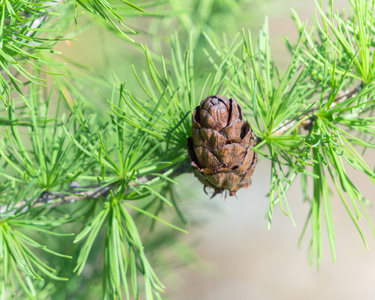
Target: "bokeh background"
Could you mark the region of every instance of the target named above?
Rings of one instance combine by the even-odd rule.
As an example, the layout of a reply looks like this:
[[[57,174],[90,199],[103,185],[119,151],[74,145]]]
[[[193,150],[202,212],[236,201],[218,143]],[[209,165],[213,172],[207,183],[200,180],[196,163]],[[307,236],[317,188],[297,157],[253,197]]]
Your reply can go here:
[[[204,194],[201,184],[190,174],[181,176],[178,190],[184,202],[183,207],[189,210],[189,215],[194,217],[195,226],[189,228],[189,234],[183,242],[192,246],[199,258],[193,265],[177,267],[177,275],[167,276],[163,281],[167,287],[166,298],[180,300],[272,299],[349,299],[375,299],[375,239],[370,227],[364,218],[359,223],[364,233],[369,246],[367,250],[339,198],[333,196],[332,201],[337,245],[336,262],[332,262],[328,241],[323,227],[324,241],[323,258],[319,271],[315,265],[311,266],[308,260],[308,250],[312,229],[309,226],[299,249],[298,241],[309,210],[309,204],[303,203],[299,180],[295,181],[287,196],[292,213],[296,223],[295,228],[289,217],[284,215],[279,209],[275,209],[271,230],[267,228],[266,214],[268,210],[268,193],[270,177],[270,163],[264,160],[258,162],[252,185],[248,190],[238,191],[237,198],[231,197],[225,201],[218,196],[211,200]],[[290,16],[292,7],[303,21],[308,19],[311,25],[315,6],[312,0],[294,0],[272,1],[242,1],[231,16],[213,16],[213,27],[221,22],[228,22],[227,35],[231,36],[245,28],[251,28],[253,33],[257,36],[257,31],[268,15],[272,54],[276,64],[282,68],[287,66],[290,56],[282,40],[282,35],[294,42],[297,38],[297,31]],[[133,63],[140,71],[147,63],[141,50],[98,28],[93,27],[79,35],[78,40],[60,46],[65,55],[91,67],[90,72],[99,72],[105,77],[110,76],[113,70],[122,81],[127,80],[129,86],[134,83],[131,67]],[[131,21],[140,32],[150,32],[133,38],[146,45],[156,52],[168,51],[168,46],[153,40],[158,28],[150,18]],[[353,171],[350,176],[364,194],[371,200],[375,191],[374,185],[364,176]],[[333,4],[338,8],[349,7],[348,1],[339,0]],[[107,90],[91,91],[93,99],[105,95]],[[375,209],[369,209],[370,216],[375,221]],[[369,153],[365,158],[369,161],[374,160]],[[173,33],[173,21],[169,29]]]

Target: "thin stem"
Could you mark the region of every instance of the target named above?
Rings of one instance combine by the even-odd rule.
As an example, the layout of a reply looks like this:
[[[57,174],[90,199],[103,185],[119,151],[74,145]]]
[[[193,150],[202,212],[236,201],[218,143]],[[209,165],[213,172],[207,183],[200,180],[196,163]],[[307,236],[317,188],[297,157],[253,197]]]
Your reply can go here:
[[[85,187],[80,187],[78,182],[72,181],[69,191],[63,192],[45,192],[28,206],[27,203],[30,202],[31,198],[25,199],[19,202],[8,211],[8,205],[4,205],[0,206],[0,220],[2,214],[6,213],[7,216],[14,215],[17,211],[24,212],[28,211],[33,208],[39,207],[44,205],[48,205],[47,208],[54,208],[60,205],[68,203],[72,204],[84,200],[94,200],[99,198],[108,196],[111,190],[115,189],[118,182],[114,182],[107,185],[93,185]],[[181,174],[189,172],[190,163],[185,162],[170,174],[170,178],[176,177]],[[138,178],[137,183],[133,182],[128,183],[131,186],[135,186],[146,183],[156,177],[154,176],[145,176]],[[167,171],[163,169],[163,173]]]
[[[7,216],[16,214],[17,210],[21,209],[20,212],[24,212],[28,211],[32,208],[40,207],[40,206],[48,204],[48,208],[53,208],[66,203],[74,203],[82,200],[89,199],[97,199],[100,197],[108,195],[110,191],[115,187],[115,183],[105,186],[75,187],[71,185],[71,189],[63,193],[61,192],[43,192],[41,196],[39,197],[29,205],[26,204],[31,200],[30,198],[23,200],[19,202],[13,207],[9,211],[7,205],[0,206],[0,214],[6,213]]]
[[[316,113],[320,110],[316,109],[311,109],[305,114],[296,119],[290,120],[286,120],[282,122],[277,130],[272,133],[272,135],[279,136],[284,134],[293,127],[297,124],[297,129],[303,128],[304,129],[310,131],[314,124],[316,117]],[[363,83],[362,83],[351,90],[339,91],[339,92],[336,98],[329,107],[331,108],[355,96],[361,91],[363,87]]]

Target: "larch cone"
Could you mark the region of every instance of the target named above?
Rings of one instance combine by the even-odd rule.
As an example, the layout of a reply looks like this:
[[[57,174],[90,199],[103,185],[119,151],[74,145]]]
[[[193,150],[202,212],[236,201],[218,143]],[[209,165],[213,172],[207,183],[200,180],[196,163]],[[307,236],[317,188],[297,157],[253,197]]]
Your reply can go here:
[[[212,197],[227,190],[232,197],[241,188],[248,188],[251,183],[251,177],[253,174],[256,166],[257,156],[253,149],[254,145],[254,134],[248,122],[243,120],[242,112],[240,107],[235,100],[216,95],[207,97],[195,109],[192,116],[192,127],[191,132],[192,136],[187,139],[187,145],[192,167],[195,174],[205,187],[210,187],[214,189],[214,193]]]

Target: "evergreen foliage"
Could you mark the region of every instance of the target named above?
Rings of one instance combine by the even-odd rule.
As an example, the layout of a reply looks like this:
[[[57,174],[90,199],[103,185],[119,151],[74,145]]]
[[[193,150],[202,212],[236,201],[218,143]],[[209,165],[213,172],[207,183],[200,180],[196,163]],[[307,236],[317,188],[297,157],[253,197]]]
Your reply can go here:
[[[311,264],[320,265],[322,254],[322,225],[325,221],[333,260],[335,260],[335,234],[331,203],[331,185],[335,188],[365,244],[359,221],[364,216],[372,224],[366,210],[370,203],[349,178],[347,170],[353,168],[362,172],[375,184],[374,163],[363,159],[364,151],[374,151],[375,121],[374,79],[374,1],[350,0],[350,13],[346,15],[318,3],[313,27],[309,27],[293,14],[299,37],[295,44],[284,39],[291,54],[289,66],[281,71],[272,59],[267,20],[260,30],[258,38],[248,29],[231,38],[219,33],[236,23],[232,16],[242,8],[236,0],[186,1],[186,9],[179,8],[178,1],[70,1],[2,0],[0,4],[0,95],[2,102],[0,110],[0,299],[93,299],[101,295],[105,299],[160,299],[165,288],[156,266],[164,246],[174,249],[177,256],[186,251],[185,262],[195,258],[179,240],[189,226],[180,204],[190,199],[175,194],[176,176],[191,172],[186,147],[191,128],[191,111],[208,95],[220,94],[238,100],[259,141],[255,149],[260,159],[271,160],[270,205],[267,217],[270,226],[274,209],[278,206],[294,222],[288,203],[288,189],[298,176],[302,177],[304,198],[311,206],[302,236],[310,222],[312,230],[309,256]],[[115,74],[106,77],[87,75],[78,61],[73,68],[64,66],[57,50],[58,43],[70,40],[93,24],[111,32],[143,53],[147,68],[140,70],[136,64],[129,71],[133,78],[130,84]],[[136,29],[138,20],[145,17],[157,30]],[[88,88],[101,88],[101,101],[91,100]],[[150,47],[133,42],[139,36],[152,40]],[[228,24],[218,28],[222,15],[228,16]],[[171,23],[180,32],[168,36]],[[160,273],[169,268],[170,261],[163,261]],[[105,104],[106,114],[100,112]],[[164,53],[157,53],[160,45]]]

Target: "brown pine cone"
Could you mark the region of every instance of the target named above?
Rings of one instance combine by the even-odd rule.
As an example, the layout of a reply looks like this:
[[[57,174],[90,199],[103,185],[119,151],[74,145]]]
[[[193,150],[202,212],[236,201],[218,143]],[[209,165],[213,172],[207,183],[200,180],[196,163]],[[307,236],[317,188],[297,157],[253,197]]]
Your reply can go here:
[[[232,197],[240,188],[248,188],[257,162],[257,155],[252,148],[254,145],[254,134],[250,127],[249,123],[243,121],[241,109],[234,99],[227,99],[224,97],[217,95],[208,97],[200,103],[195,109],[192,116],[192,137],[189,137],[187,141],[188,152],[190,157],[194,173],[203,184],[214,189],[214,193],[212,197],[226,190],[228,190]]]

